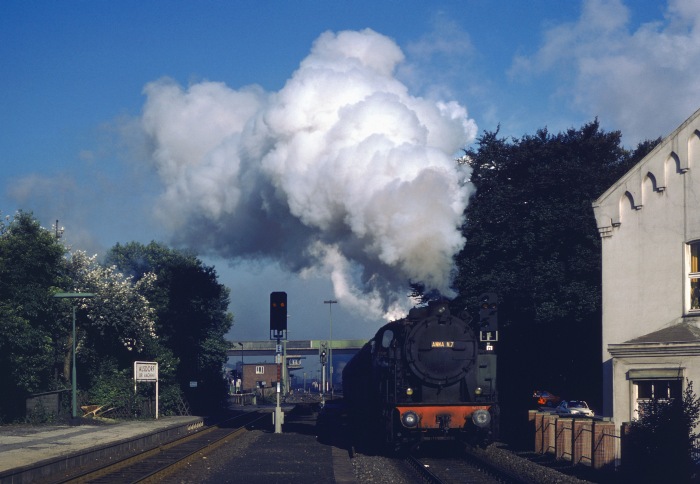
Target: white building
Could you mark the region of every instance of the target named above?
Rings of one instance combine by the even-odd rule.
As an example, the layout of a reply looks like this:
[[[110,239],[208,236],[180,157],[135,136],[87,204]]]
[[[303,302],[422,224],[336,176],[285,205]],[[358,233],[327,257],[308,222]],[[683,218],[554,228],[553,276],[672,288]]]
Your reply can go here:
[[[617,424],[635,419],[639,402],[650,397],[680,396],[688,378],[692,382],[695,392],[700,393],[700,109],[686,121],[594,202],[593,206],[602,242],[602,264],[603,316],[602,343],[604,382],[604,415],[612,417]]]

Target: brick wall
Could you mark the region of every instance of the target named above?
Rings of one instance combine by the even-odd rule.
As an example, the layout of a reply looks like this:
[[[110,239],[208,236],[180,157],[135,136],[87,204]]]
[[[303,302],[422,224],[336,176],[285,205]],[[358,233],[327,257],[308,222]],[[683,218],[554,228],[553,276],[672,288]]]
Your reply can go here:
[[[614,468],[618,464],[619,458],[620,438],[614,423],[607,420],[584,418],[564,418],[558,415],[545,412],[530,411],[529,417],[530,427],[534,434],[534,451],[538,453],[553,453],[558,460],[571,461],[572,465],[584,464],[596,469]]]

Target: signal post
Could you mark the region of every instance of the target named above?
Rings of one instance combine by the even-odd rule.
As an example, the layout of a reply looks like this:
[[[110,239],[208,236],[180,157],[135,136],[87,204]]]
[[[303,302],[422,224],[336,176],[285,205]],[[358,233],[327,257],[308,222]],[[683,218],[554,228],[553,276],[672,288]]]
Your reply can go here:
[[[479,312],[479,321],[478,325],[480,342],[483,346],[480,350],[477,356],[478,363],[477,380],[482,389],[482,396],[487,398],[493,401],[497,400],[497,387],[496,382],[497,368],[497,357],[495,347],[499,339],[498,324],[498,297],[496,293],[490,292],[479,295],[479,301],[480,305]]]
[[[275,433],[281,433],[284,416],[282,411],[280,402],[282,369],[283,360],[282,347],[281,341],[287,339],[287,296],[286,292],[272,292],[270,295],[270,339],[277,339],[275,360],[277,367],[276,407],[273,416],[275,428]]]

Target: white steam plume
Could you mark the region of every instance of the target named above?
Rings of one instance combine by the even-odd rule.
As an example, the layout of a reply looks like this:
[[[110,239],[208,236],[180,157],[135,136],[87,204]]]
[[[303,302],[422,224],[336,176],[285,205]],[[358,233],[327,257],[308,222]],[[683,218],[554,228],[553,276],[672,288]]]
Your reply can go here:
[[[288,270],[306,274],[320,272],[331,275],[336,297],[374,316],[391,313],[405,296],[409,279],[448,294],[454,254],[465,244],[459,229],[471,190],[466,169],[453,161],[458,151],[475,138],[476,127],[460,104],[414,97],[393,74],[404,56],[393,40],[369,30],[322,34],[313,45],[312,51],[280,91],[266,94],[259,86],[233,90],[220,83],[201,82],[185,90],[167,79],[151,83],[144,89],[147,96],[142,123],[153,144],[153,158],[166,188],[157,211],[176,234],[177,242],[233,259],[266,258],[280,261]]]

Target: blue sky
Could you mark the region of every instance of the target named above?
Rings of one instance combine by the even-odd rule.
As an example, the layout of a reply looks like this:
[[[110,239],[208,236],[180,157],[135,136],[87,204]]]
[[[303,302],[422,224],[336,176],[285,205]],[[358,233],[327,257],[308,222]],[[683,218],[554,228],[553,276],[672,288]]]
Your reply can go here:
[[[230,287],[235,324],[231,339],[266,339],[268,293],[285,289],[290,297],[290,339],[324,338],[328,330],[328,298],[334,297],[334,337],[367,339],[400,302],[402,280],[428,276],[436,287],[445,288],[446,261],[461,245],[454,228],[469,196],[468,173],[453,169],[448,163],[484,129],[518,137],[546,126],[551,132],[579,126],[598,117],[604,129],[622,131],[625,145],[668,134],[700,107],[700,4],[694,1],[551,0],[501,1],[186,1],[7,1],[0,6],[0,161],[0,210],[4,216],[20,209],[33,212],[47,228],[58,218],[72,247],[99,254],[118,242],[157,240],[193,248],[218,269],[221,282]],[[394,236],[399,229],[416,235],[415,240]]]

